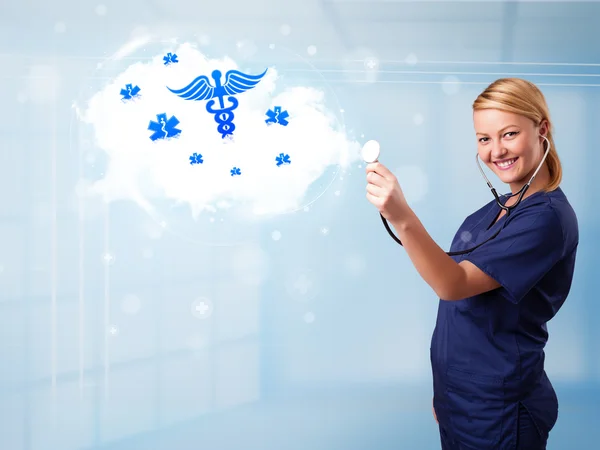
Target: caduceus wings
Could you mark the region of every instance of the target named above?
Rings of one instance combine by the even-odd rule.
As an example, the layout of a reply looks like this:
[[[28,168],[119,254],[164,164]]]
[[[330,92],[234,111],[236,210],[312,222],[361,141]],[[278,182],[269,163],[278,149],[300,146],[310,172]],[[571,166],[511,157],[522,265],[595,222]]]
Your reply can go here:
[[[225,76],[225,82],[223,86],[224,89],[227,94],[232,95],[242,93],[256,86],[264,76],[267,70],[265,70],[262,74],[256,75],[248,75],[236,70],[229,70]]]
[[[194,79],[190,84],[183,88],[178,90],[175,90],[168,88],[173,93],[186,100],[199,100],[197,101],[212,99],[215,93],[215,87],[211,86],[208,76],[202,75]]]
[[[207,76],[203,75],[197,77],[189,84],[183,88],[176,90],[168,88],[173,93],[186,100],[196,100],[198,101],[207,100],[225,95],[234,95],[242,93],[256,86],[266,73],[266,69],[262,74],[256,75],[249,75],[237,70],[229,70],[225,76],[225,83],[218,88],[211,85]]]

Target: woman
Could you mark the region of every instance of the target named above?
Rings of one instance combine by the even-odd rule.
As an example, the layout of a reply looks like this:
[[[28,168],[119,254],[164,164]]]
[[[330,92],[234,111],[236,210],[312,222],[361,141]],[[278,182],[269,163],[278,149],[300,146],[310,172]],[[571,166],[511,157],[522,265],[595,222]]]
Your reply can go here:
[[[561,165],[554,146],[548,108],[544,96],[535,85],[522,79],[506,78],[495,81],[473,103],[473,117],[478,146],[478,156],[501,181],[509,185],[512,194],[519,193],[539,167],[537,174],[518,205],[508,213],[493,200],[466,218],[452,242],[451,252],[460,252],[481,245],[463,254],[449,256],[434,242],[407,203],[397,180],[388,169],[378,162],[367,166],[367,198],[392,225],[417,271],[440,298],[437,320],[431,343],[431,357],[434,393],[434,415],[439,425],[442,450],[520,449],[535,450],[545,449],[549,433],[557,420],[558,404],[555,392],[544,370],[544,347],[548,338],[546,323],[556,315],[570,291],[579,239],[577,218],[560,186],[562,174]],[[515,205],[519,196],[503,195],[499,200],[506,206]]]

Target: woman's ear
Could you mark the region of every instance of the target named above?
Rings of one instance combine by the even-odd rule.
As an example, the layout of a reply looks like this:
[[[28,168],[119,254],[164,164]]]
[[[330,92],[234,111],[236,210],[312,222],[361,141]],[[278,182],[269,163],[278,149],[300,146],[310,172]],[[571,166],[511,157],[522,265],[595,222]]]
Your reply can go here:
[[[542,136],[547,137],[547,135],[549,131],[549,124],[547,120],[545,119],[543,120],[542,120],[539,126],[539,134]]]

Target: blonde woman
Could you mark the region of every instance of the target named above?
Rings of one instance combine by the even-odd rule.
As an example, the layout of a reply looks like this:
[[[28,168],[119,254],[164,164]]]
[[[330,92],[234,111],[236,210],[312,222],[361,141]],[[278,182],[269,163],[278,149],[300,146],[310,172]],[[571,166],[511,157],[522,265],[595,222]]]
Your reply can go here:
[[[497,197],[467,217],[458,229],[448,254],[434,242],[407,203],[397,180],[387,168],[378,162],[367,165],[367,198],[393,227],[415,268],[440,299],[437,320],[431,343],[431,358],[434,393],[434,417],[438,421],[442,450],[522,449],[545,450],[549,434],[558,417],[558,399],[544,368],[544,348],[548,338],[546,323],[553,318],[566,300],[571,287],[579,239],[577,218],[560,185],[562,174],[560,161],[555,149],[549,112],[544,96],[534,84],[518,78],[503,78],[491,83],[472,104],[478,157],[504,183],[509,185],[511,193]]]

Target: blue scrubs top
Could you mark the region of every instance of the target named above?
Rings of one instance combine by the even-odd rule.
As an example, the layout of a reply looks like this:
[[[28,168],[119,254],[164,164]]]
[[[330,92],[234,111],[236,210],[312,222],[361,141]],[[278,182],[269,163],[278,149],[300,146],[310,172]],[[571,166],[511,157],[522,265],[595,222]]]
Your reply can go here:
[[[487,239],[501,227],[500,233],[493,239],[466,255],[452,256],[455,261],[469,261],[500,283],[502,287],[483,294],[457,301],[446,301],[440,298],[437,320],[431,343],[431,357],[434,391],[434,406],[441,431],[461,449],[515,448],[519,404],[527,409],[540,433],[547,436],[557,420],[558,406],[556,394],[544,370],[544,347],[548,338],[546,323],[556,315],[570,292],[579,238],[577,218],[563,191],[559,188],[551,192],[537,192],[524,199],[517,208],[494,223],[501,210],[493,200],[465,219],[452,242],[451,251],[459,251],[471,248]]]

